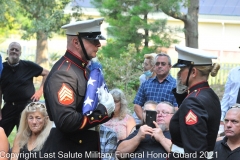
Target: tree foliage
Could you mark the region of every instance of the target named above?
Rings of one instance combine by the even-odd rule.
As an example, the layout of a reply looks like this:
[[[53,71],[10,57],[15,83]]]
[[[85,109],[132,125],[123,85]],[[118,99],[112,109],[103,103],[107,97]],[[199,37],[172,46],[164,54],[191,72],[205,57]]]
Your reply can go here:
[[[159,8],[166,14],[172,17],[180,20],[183,21],[184,25],[184,30],[185,36],[186,46],[194,48],[198,48],[198,22],[199,4],[199,0],[167,0],[169,1],[164,0],[160,0],[158,1],[159,5]],[[188,12],[184,13],[180,10],[184,8],[188,10],[186,11]]]
[[[127,48],[129,43],[134,43],[137,51],[142,58],[143,53],[156,52],[157,48],[164,47],[169,47],[172,43],[176,43],[179,41],[173,37],[174,33],[176,32],[175,28],[168,27],[166,20],[159,19],[157,20],[149,20],[149,14],[156,11],[155,3],[158,1],[154,0],[123,0],[119,1],[111,0],[93,0],[93,4],[100,10],[101,15],[105,17],[110,26],[108,29],[108,35],[111,39],[106,47],[103,47],[104,52],[106,55],[115,57],[119,58],[120,53],[125,52]]]

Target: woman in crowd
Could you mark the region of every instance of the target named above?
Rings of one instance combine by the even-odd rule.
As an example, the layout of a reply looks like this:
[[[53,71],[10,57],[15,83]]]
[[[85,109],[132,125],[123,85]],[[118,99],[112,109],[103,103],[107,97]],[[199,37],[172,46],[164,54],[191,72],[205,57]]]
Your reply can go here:
[[[154,69],[155,63],[155,58],[157,54],[156,53],[152,53],[150,54],[145,54],[144,57],[145,58],[143,64],[142,63],[143,70],[143,74],[139,77],[140,83],[141,84],[150,78],[152,78],[156,76],[156,75],[153,69]]]
[[[129,135],[136,124],[133,118],[128,113],[127,105],[127,101],[123,92],[119,89],[114,89],[109,92],[112,94],[115,104],[115,109],[113,118],[104,124],[105,126],[110,128],[117,133],[117,137],[119,141],[120,140],[124,139]]]
[[[198,49],[190,48],[188,47],[176,46],[176,51],[178,51],[178,62],[172,67],[179,67],[178,78],[177,76],[179,82],[178,87],[183,88],[183,85],[186,86],[188,93],[187,97],[183,100],[177,112],[173,116],[170,123],[170,130],[172,145],[171,150],[171,154],[169,160],[178,159],[194,159],[198,160],[211,158],[211,151],[213,151],[217,136],[220,122],[221,113],[221,109],[220,102],[218,97],[213,90],[209,87],[208,81],[209,73],[214,78],[217,74],[218,70],[220,69],[220,65],[216,63],[212,64],[212,59],[218,58],[217,57]]]
[[[3,128],[1,126],[0,128],[0,160],[8,160],[8,158],[7,154],[9,150],[9,145],[8,140]]]
[[[40,154],[39,156],[40,153],[42,158],[43,157],[43,153],[41,154],[40,152],[50,132],[52,125],[51,121],[49,119],[47,112],[46,107],[43,103],[33,102],[26,106],[26,108],[22,111],[19,127],[18,132],[15,138],[12,150],[12,156],[11,160],[22,160],[29,159],[27,160],[36,159],[40,159]],[[22,153],[24,154],[19,154],[19,157],[13,155],[17,155],[18,153]],[[31,154],[26,154],[28,153],[33,153]],[[31,157],[26,157],[26,156],[30,156]]]

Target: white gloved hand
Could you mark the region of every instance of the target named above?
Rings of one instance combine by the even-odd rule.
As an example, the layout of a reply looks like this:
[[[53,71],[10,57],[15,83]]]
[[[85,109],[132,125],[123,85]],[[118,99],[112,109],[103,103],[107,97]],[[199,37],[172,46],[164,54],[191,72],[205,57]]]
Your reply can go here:
[[[180,79],[178,78],[177,77],[177,82],[176,91],[178,94],[182,94],[187,91],[188,87],[182,84]]]
[[[115,105],[114,100],[111,94],[109,93],[108,92],[105,88],[104,90],[104,87],[100,87],[99,92],[98,90],[98,95],[99,103],[103,104],[107,110],[108,114],[108,116],[112,116],[110,115],[114,112],[115,108]]]

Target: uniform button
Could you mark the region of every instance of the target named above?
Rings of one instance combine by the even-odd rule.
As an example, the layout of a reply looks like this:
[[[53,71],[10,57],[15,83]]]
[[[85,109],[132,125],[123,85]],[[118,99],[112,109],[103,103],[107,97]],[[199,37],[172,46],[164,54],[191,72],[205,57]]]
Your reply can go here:
[[[91,120],[94,120],[94,117],[91,117]]]
[[[80,145],[82,142],[82,140],[79,140]]]
[[[69,62],[67,61],[66,61],[67,63]]]
[[[194,90],[194,92],[197,92],[197,90]]]
[[[101,114],[100,116],[99,114],[99,118],[102,118]]]
[[[107,115],[106,111],[105,114],[106,115]]]

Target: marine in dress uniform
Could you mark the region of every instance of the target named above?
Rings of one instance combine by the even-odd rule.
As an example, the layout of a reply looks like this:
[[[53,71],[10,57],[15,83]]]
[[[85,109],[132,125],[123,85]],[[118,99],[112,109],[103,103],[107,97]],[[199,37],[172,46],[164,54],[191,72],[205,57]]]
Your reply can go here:
[[[220,102],[218,97],[210,87],[207,81],[208,75],[205,76],[206,80],[204,78],[196,67],[201,66],[210,66],[209,74],[211,70],[212,65],[212,59],[217,57],[211,55],[200,50],[187,47],[175,46],[178,53],[178,62],[172,66],[181,68],[178,74],[181,78],[187,81],[183,84],[188,87],[187,96],[183,101],[177,112],[173,116],[170,122],[170,131],[172,139],[172,144],[171,149],[170,160],[177,159],[188,159],[186,160],[195,159],[206,159],[210,158],[214,147],[219,127],[221,114],[221,109]],[[200,78],[192,78],[198,75],[194,73],[200,74]],[[185,75],[185,77],[181,77],[181,74]],[[185,68],[185,74],[183,73]]]
[[[63,26],[62,28],[67,30],[66,33],[69,36],[77,36],[79,42],[75,41],[76,45],[81,46],[82,52],[81,51],[82,58],[68,48],[64,56],[54,65],[44,86],[44,95],[49,116],[55,123],[45,144],[42,151],[42,156],[47,155],[42,159],[99,159],[100,147],[100,143],[98,125],[107,121],[112,117],[112,113],[108,113],[108,107],[115,107],[114,102],[112,97],[109,97],[110,100],[105,100],[111,102],[103,104],[104,103],[99,103],[96,109],[88,116],[84,115],[82,112],[88,79],[88,74],[87,66],[88,62],[91,58],[88,51],[89,44],[85,45],[87,40],[94,45],[100,45],[99,39],[106,39],[101,35],[100,28],[103,18],[98,19],[80,21]],[[46,157],[51,155],[51,157],[46,158]]]

